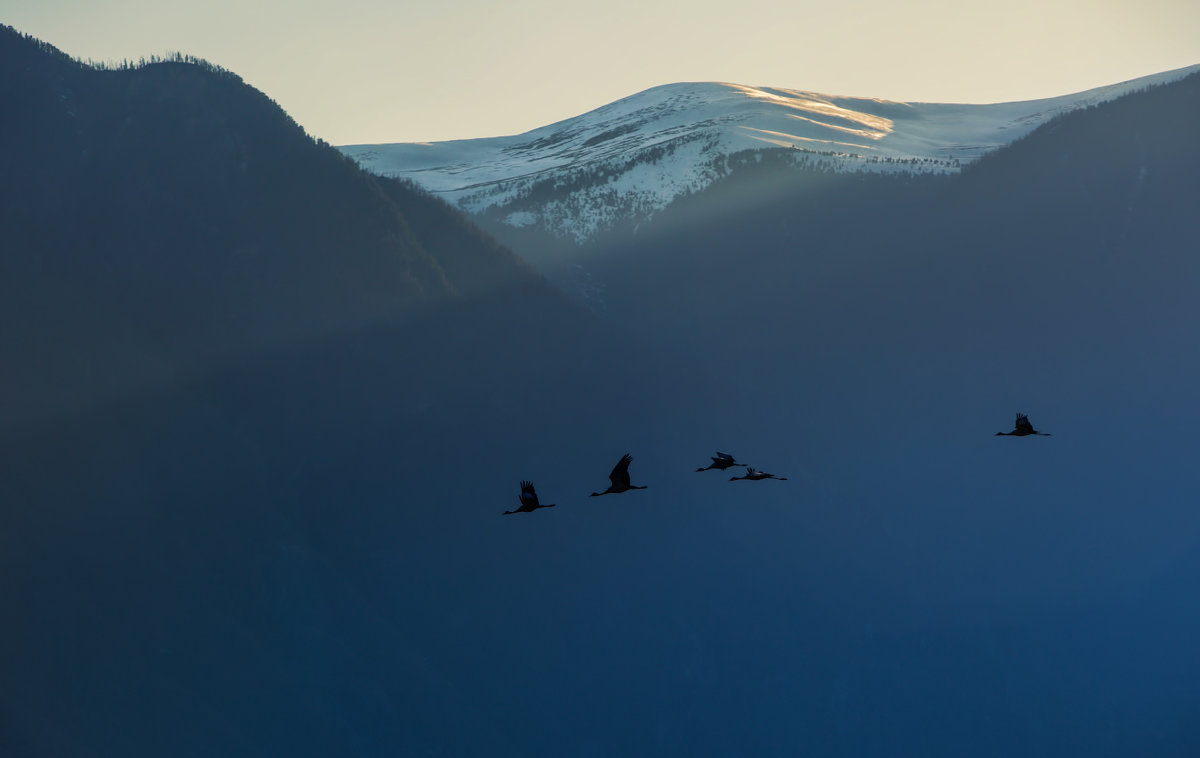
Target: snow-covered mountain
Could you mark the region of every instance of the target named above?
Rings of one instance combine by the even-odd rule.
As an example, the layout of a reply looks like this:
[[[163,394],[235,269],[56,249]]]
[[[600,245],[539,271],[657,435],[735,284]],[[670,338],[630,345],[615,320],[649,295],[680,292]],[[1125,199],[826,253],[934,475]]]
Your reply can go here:
[[[1073,94],[1047,99],[987,105],[909,103],[724,83],[681,83],[655,87],[584,114],[519,135],[429,143],[401,143],[345,146],[339,149],[376,174],[406,178],[468,211],[514,227],[532,226],[580,243],[624,220],[649,218],[681,195],[698,191],[730,171],[731,156],[748,151],[788,149],[797,165],[836,171],[954,172],[985,153],[1015,141],[1056,116],[1200,71],[1198,65]]]

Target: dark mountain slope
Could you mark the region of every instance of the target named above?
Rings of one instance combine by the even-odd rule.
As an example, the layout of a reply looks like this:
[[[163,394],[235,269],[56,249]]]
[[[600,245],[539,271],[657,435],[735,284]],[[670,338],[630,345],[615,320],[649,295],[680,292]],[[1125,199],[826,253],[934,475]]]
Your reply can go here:
[[[0,740],[7,755],[215,755],[476,752],[481,745],[523,747],[524,729],[449,726],[458,705],[486,713],[477,693],[456,689],[423,652],[463,637],[440,579],[477,571],[472,553],[487,551],[516,481],[534,475],[547,492],[564,492],[599,448],[603,459],[653,435],[680,400],[658,390],[676,369],[582,312],[456,211],[406,186],[373,178],[328,146],[311,139],[265,96],[206,63],[171,61],[122,70],[94,70],[7,28],[0,37],[0,352],[5,390],[0,406],[0,603],[7,609],[0,649]]]
[[[6,237],[0,264],[3,339],[13,372],[2,415],[26,418],[43,407],[77,406],[90,397],[131,390],[263,349],[287,347],[405,318],[419,310],[502,287],[551,302],[557,297],[508,251],[474,230],[454,213],[409,188],[376,180],[324,143],[313,141],[275,104],[233,75],[199,62],[159,62],[125,70],[94,70],[6,27],[0,45],[5,78],[1,85],[0,218]]]

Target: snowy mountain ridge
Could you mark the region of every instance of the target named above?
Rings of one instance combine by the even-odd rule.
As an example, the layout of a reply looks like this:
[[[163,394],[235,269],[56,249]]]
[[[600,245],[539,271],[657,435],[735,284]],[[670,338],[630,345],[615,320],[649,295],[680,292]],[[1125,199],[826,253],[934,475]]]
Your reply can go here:
[[[518,135],[431,143],[400,143],[344,146],[339,149],[374,173],[407,179],[474,214],[482,214],[513,227],[536,226],[578,244],[624,220],[649,218],[682,195],[699,191],[730,171],[730,157],[748,151],[788,149],[795,164],[823,170],[938,173],[952,173],[984,154],[1015,141],[1060,114],[1090,106],[1200,71],[1199,65],[1054,98],[987,105],[916,103],[828,95],[797,90],[709,82],[672,84],[651,88],[584,114]]]

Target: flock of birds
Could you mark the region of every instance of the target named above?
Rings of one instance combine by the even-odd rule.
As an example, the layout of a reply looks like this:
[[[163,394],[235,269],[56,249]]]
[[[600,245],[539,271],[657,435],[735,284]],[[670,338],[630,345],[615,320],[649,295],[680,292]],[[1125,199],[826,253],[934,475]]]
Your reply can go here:
[[[744,476],[731,476],[729,481],[744,480],[756,481],[767,479],[786,481],[787,477],[779,477],[738,462],[731,455],[718,451],[708,466],[696,469],[697,473],[715,469],[723,471],[735,467],[743,467],[747,470]],[[632,455],[625,453],[609,474],[610,486],[602,492],[592,492],[590,496],[599,496],[609,494],[617,494],[646,487],[632,484],[628,468],[633,460]],[[555,507],[556,504],[541,504],[532,481],[521,480],[520,507],[514,510],[504,511],[503,516],[518,513],[528,513],[541,508]],[[1013,431],[1009,432],[997,432],[995,436],[1051,436],[1050,434],[1036,431],[1025,414],[1017,413]]]

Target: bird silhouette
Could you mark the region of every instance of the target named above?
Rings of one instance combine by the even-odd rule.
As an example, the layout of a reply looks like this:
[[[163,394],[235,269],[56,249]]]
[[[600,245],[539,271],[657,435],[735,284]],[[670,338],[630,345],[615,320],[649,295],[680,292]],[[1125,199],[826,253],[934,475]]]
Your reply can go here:
[[[516,513],[528,513],[540,508],[544,508],[555,507],[555,504],[540,504],[539,499],[537,495],[533,483],[524,479],[521,483],[521,490],[520,499],[521,505],[518,509],[510,511],[505,511],[502,515],[508,515]]]
[[[714,469],[723,470],[736,466],[743,466],[746,464],[741,464],[736,462],[733,456],[728,454],[717,451],[715,456],[712,457],[712,463],[707,467],[695,469],[697,472],[701,472]]]
[[[614,467],[609,475],[611,483],[610,487],[602,492],[593,492],[590,496],[598,496],[608,494],[615,494],[625,492],[632,489],[645,489],[645,486],[636,486],[631,484],[628,470],[629,466],[633,459],[627,452]]]
[[[747,466],[747,471],[746,475],[741,477],[735,476],[731,477],[729,481],[740,480],[753,480],[774,479],[786,481],[787,477],[778,477],[772,474],[757,470],[755,468]]]
[[[995,436],[1028,436],[1032,435],[1045,436],[1052,436],[1048,433],[1036,432],[1026,414],[1016,413],[1015,429],[1011,432],[997,432]]]

